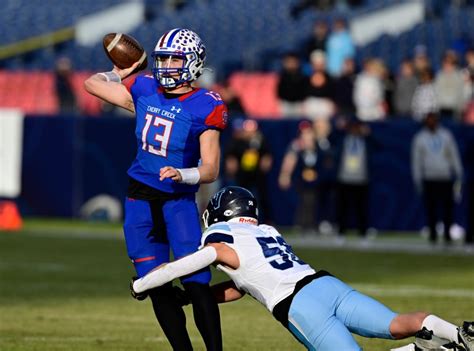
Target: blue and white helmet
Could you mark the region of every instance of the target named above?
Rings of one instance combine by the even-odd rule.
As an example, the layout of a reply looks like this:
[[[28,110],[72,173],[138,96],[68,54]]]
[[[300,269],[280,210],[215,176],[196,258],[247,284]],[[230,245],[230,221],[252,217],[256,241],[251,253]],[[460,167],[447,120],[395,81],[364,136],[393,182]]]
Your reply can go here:
[[[160,37],[152,54],[153,62],[152,72],[156,80],[165,88],[174,88],[186,82],[190,82],[194,81],[202,74],[204,63],[206,56],[206,50],[202,41],[196,33],[188,29],[176,28],[167,32]],[[170,57],[170,56],[183,58],[183,66],[179,68],[162,67],[163,65],[158,58],[163,57]],[[179,73],[179,78],[172,77],[171,74]]]

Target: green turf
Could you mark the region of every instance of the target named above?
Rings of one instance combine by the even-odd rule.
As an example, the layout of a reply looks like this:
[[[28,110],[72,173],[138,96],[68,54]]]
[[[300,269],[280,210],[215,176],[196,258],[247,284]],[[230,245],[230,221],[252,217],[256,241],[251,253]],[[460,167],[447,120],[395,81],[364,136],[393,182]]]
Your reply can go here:
[[[155,320],[149,301],[137,302],[128,295],[128,280],[133,274],[118,227],[96,224],[30,221],[22,233],[0,233],[0,351],[111,350],[171,350]],[[379,299],[397,311],[430,310],[458,324],[465,319],[474,319],[474,265],[472,256],[405,254],[401,253],[357,252],[346,250],[323,250],[295,248],[296,253],[303,259],[318,268],[325,268],[361,290]],[[263,307],[248,296],[240,301],[221,306],[221,313],[225,350],[304,350],[271,316]],[[357,338],[365,350],[386,350],[404,342]],[[204,350],[203,344],[193,323],[190,307],[186,307],[190,334],[196,350]],[[225,279],[221,272],[214,276],[215,282]]]

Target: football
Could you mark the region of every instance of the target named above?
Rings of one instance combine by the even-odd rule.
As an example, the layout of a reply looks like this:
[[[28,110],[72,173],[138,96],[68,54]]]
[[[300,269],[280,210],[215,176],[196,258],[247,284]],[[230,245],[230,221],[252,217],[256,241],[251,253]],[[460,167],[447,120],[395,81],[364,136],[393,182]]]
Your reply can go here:
[[[140,43],[136,39],[129,35],[122,33],[109,33],[104,36],[103,41],[103,46],[106,53],[109,58],[115,65],[121,69],[131,67],[135,62],[140,61],[141,63],[134,72],[137,72],[146,69],[147,65],[147,56],[146,52]]]

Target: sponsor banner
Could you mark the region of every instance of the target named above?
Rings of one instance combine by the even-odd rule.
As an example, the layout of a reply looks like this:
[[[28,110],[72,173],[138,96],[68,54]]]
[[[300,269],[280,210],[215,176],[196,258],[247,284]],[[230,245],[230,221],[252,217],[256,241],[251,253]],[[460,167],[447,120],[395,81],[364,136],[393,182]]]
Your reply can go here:
[[[9,109],[0,109],[0,197],[9,198],[14,198],[18,197],[21,191],[21,174],[22,156],[23,134],[23,124],[24,116],[22,111]]]

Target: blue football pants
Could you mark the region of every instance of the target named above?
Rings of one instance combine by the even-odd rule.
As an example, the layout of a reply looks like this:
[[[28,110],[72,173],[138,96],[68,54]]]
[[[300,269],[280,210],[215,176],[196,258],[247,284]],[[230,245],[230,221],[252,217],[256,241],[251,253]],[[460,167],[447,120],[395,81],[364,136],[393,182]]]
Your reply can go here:
[[[159,211],[156,206],[152,206],[150,201],[127,198],[125,202],[125,211],[124,232],[128,255],[135,267],[138,277],[142,277],[154,268],[170,260],[170,248],[173,253],[175,259],[188,255],[198,250],[202,236],[198,211],[193,194],[177,199],[169,200],[162,206],[163,216],[166,226],[166,233],[158,233],[156,220],[158,216],[151,211]],[[209,268],[206,268],[183,278],[181,282],[194,282],[206,284],[210,282],[211,276]]]
[[[390,322],[398,315],[379,302],[355,290],[335,277],[325,276],[314,280],[299,291],[295,296],[289,309],[289,330],[306,346],[308,350],[329,351],[337,350],[352,351],[362,350],[353,337],[351,333],[367,337],[372,337],[388,339],[392,339],[390,332]]]

